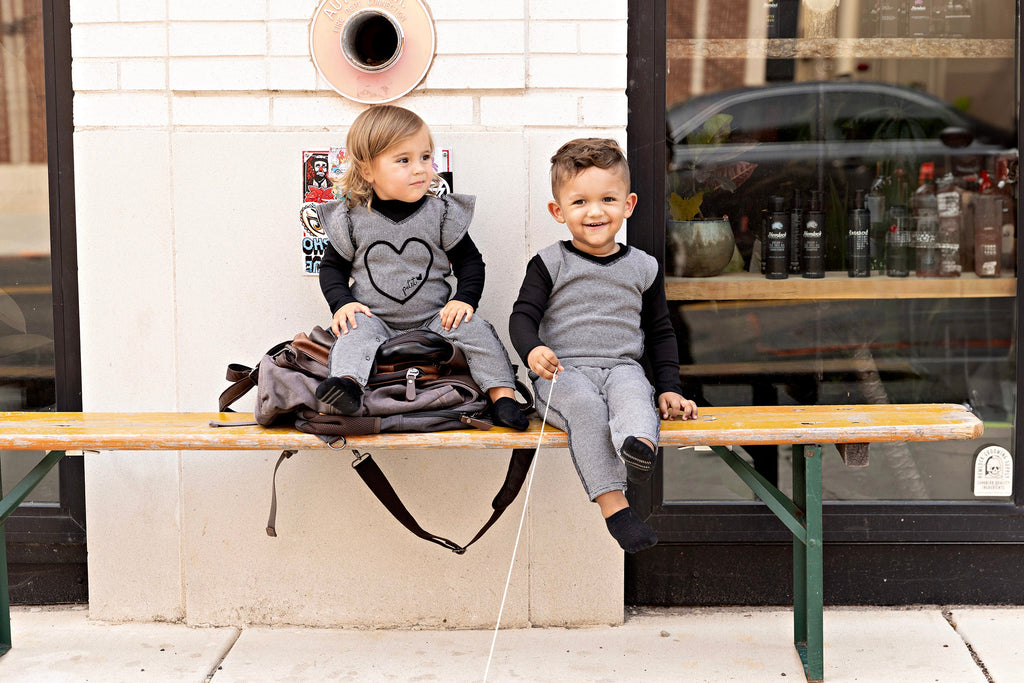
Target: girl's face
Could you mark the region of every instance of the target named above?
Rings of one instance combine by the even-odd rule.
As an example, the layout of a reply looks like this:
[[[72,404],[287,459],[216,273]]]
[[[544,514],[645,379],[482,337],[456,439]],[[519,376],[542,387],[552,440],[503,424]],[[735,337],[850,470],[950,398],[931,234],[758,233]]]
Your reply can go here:
[[[433,172],[433,152],[428,129],[424,126],[417,133],[394,144],[370,162],[368,169],[363,169],[362,177],[371,184],[377,196],[385,200],[398,200],[411,203],[417,201],[428,192]]]

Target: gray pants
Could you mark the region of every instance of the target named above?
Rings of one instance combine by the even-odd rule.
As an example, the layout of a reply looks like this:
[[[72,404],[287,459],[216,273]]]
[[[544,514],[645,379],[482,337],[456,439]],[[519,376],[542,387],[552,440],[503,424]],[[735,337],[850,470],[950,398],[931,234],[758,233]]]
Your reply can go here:
[[[639,364],[627,361],[612,368],[578,367],[563,363],[566,369],[557,376],[553,389],[550,382],[531,373],[540,416],[551,391],[548,422],[568,434],[570,454],[590,501],[609,491],[626,489],[627,473],[619,452],[626,437],[646,438],[657,445],[660,432],[660,421],[654,401],[654,391]]]
[[[472,377],[484,392],[495,387],[515,388],[515,379],[512,365],[504,347],[490,323],[475,313],[470,321],[463,320],[458,327],[447,331],[443,329],[439,316],[435,316],[419,329],[429,329],[452,341],[463,351]],[[349,332],[336,340],[331,349],[329,370],[331,376],[339,377],[344,376],[351,377],[361,386],[365,386],[372,368],[378,347],[387,340],[404,330],[394,330],[377,316],[369,317],[361,313],[356,313],[357,327],[349,327]]]

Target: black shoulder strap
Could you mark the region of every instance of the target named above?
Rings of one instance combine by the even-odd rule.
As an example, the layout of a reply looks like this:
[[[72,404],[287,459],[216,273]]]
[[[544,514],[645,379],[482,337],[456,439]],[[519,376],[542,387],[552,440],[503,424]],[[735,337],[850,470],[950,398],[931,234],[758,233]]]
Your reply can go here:
[[[463,554],[469,546],[476,542],[498,519],[509,505],[515,500],[524,482],[534,455],[534,449],[515,449],[512,453],[506,477],[501,488],[492,502],[493,514],[467,545],[462,546],[446,538],[425,531],[417,522],[402,502],[382,471],[369,454],[362,454],[358,451],[353,451],[357,457],[352,466],[374,494],[395,518],[416,536],[445,547],[457,554]]]
[[[362,480],[393,516],[415,535],[453,551],[457,554],[463,554],[467,548],[478,540],[497,521],[508,506],[515,500],[525,480],[535,453],[533,449],[513,449],[508,469],[504,482],[492,502],[493,514],[471,540],[464,547],[448,539],[425,531],[406,508],[383,472],[369,454],[353,451],[356,456],[353,467]],[[276,473],[282,462],[296,451],[284,451],[278,459],[274,472],[271,508],[266,530],[268,535],[276,537]]]

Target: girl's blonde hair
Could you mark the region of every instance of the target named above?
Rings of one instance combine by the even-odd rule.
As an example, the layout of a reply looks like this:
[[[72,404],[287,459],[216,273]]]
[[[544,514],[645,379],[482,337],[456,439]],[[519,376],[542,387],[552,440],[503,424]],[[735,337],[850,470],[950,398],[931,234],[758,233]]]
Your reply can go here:
[[[339,182],[341,196],[345,197],[350,209],[363,204],[369,208],[373,192],[372,186],[363,176],[363,170],[369,170],[372,161],[394,145],[426,129],[430,138],[430,147],[433,152],[434,142],[424,121],[415,113],[397,106],[384,104],[370,107],[358,115],[347,133],[346,150],[349,166]],[[436,172],[431,177],[431,185],[436,181]]]

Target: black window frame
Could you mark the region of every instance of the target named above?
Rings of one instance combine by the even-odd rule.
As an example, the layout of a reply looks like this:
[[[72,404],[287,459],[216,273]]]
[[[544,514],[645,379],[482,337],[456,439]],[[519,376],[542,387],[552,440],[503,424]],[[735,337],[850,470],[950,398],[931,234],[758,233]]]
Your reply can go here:
[[[54,336],[56,407],[58,411],[82,411],[82,395],[73,144],[73,102],[70,0],[42,0],[42,7],[46,95],[46,117]],[[66,457],[59,462],[59,503],[55,505],[21,505],[5,522],[12,603],[32,604],[82,602],[87,601],[85,491],[84,486],[84,458]]]
[[[906,587],[896,602],[930,602],[929,598],[960,597],[969,602],[1011,602],[1024,605],[1024,582],[1019,581],[1019,557],[1024,548],[1024,434],[1024,402],[1016,400],[1016,414],[1014,492],[1011,501],[975,502],[949,501],[865,502],[824,502],[824,535],[827,566],[830,553],[835,571],[862,560],[866,571],[894,571],[892,561],[873,551],[896,545],[900,548],[906,577],[934,583],[934,574],[956,566],[975,567],[975,560],[989,563],[988,573],[1006,580],[988,591],[955,591],[942,586]],[[760,501],[663,503],[661,467],[646,485],[630,487],[630,503],[656,528],[660,544],[651,551],[627,557],[627,604],[681,604],[660,602],[650,596],[679,596],[679,590],[666,585],[647,590],[653,576],[674,576],[690,584],[689,575],[722,570],[721,558],[747,557],[737,547],[750,548],[749,557],[769,561],[787,556],[791,535]],[[666,1],[628,0],[627,61],[627,146],[633,189],[641,198],[630,220],[628,243],[655,256],[664,265],[665,186],[664,160],[666,156],[665,126],[667,9]],[[786,593],[786,576],[762,584],[750,579],[747,589],[732,591],[723,587],[716,595],[687,592],[682,604],[773,604]],[[825,596],[828,601],[850,603],[894,599],[891,593],[840,589]],[[1019,341],[1024,293],[1022,250],[1018,249],[1015,334]],[[956,545],[956,559],[943,567],[935,552]],[[1024,349],[1017,343],[1018,396],[1024,376]],[[686,547],[715,557],[707,560],[681,558]],[[1021,53],[1017,54],[1018,84],[1023,76]],[[1022,212],[1017,212],[1017,234],[1021,236]],[[1018,149],[1024,149],[1018,115]],[[755,572],[739,571],[748,581]],[[826,586],[831,578],[826,565]],[[1020,51],[1018,2],[1018,47]]]

